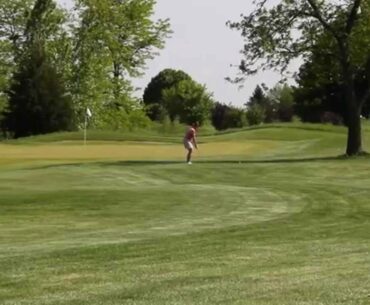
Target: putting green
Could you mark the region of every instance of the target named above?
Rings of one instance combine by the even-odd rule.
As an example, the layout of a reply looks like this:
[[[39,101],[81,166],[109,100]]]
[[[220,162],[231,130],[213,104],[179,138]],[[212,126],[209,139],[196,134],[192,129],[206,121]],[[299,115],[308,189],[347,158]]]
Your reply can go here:
[[[13,163],[20,160],[28,161],[45,160],[112,160],[183,160],[185,151],[181,142],[177,144],[160,143],[114,142],[100,143],[92,142],[86,145],[69,142],[60,143],[49,144],[29,145],[25,146],[21,145],[0,145],[0,158],[2,163]],[[193,155],[203,158],[210,158],[226,156],[244,156],[255,155],[270,150],[275,150],[283,145],[275,141],[253,141],[251,142],[243,141],[241,142],[218,142],[201,144],[199,151],[195,151]]]

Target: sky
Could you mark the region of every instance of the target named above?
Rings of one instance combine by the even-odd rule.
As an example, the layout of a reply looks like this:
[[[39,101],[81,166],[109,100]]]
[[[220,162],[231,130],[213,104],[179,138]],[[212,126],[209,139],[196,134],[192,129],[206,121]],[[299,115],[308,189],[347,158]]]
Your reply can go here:
[[[247,14],[253,9],[252,0],[157,0],[154,18],[159,19],[169,18],[173,33],[166,43],[165,48],[159,51],[159,55],[149,62],[143,76],[133,81],[134,86],[138,87],[137,96],[142,96],[142,92],[153,77],[165,68],[180,69],[187,73],[197,82],[205,85],[216,101],[227,104],[231,103],[236,106],[242,106],[246,103],[258,84],[264,83],[269,87],[274,86],[280,79],[280,74],[269,71],[247,78],[242,89],[237,85],[226,82],[225,77],[234,77],[238,74],[235,65],[239,64],[241,58],[240,51],[243,45],[243,41],[240,33],[230,29],[224,24],[229,20],[238,22],[241,13]],[[56,0],[61,4],[71,8],[73,0]]]

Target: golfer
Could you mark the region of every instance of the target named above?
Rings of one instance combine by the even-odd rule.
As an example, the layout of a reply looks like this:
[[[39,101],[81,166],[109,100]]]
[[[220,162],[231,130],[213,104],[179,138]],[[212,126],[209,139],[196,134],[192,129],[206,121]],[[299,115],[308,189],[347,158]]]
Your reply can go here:
[[[187,130],[184,137],[183,141],[185,149],[189,150],[188,151],[186,159],[187,164],[192,164],[191,160],[192,154],[194,147],[197,149],[198,149],[197,145],[196,136],[196,132],[198,127],[198,123],[193,123]]]

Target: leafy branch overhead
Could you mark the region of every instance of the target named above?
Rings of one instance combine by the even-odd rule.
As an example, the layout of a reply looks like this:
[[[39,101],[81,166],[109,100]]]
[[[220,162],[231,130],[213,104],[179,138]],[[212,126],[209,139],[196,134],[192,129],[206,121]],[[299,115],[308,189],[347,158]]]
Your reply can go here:
[[[333,64],[337,65],[343,89],[343,95],[348,113],[348,132],[346,153],[351,156],[362,152],[360,113],[365,102],[370,93],[370,79],[367,80],[367,89],[364,94],[358,94],[355,87],[355,80],[362,67],[366,67],[370,54],[370,4],[368,0],[340,0],[336,1],[320,0],[282,0],[276,5],[272,5],[266,0],[254,0],[255,8],[249,15],[242,15],[240,21],[227,23],[230,28],[240,31],[244,41],[244,46],[241,51],[242,59],[239,66],[239,75],[231,81],[238,83],[244,82],[246,77],[267,69],[276,69],[284,74],[288,71],[289,65],[293,59],[299,58],[306,62],[314,55],[333,59]]]
[[[269,6],[269,1],[256,1],[256,9],[250,15],[242,15],[242,20],[235,22],[228,21],[229,28],[240,31],[244,41],[244,46],[241,52],[243,58],[239,67],[242,74],[251,75],[261,70],[278,68],[282,73],[287,70],[291,60],[298,57],[307,59],[315,48],[318,40],[328,31],[331,35],[331,43],[337,44],[339,52],[333,54],[337,57],[342,56],[338,53],[348,44],[349,35],[354,40],[359,26],[369,21],[362,18],[359,22],[359,9],[361,4],[361,13],[366,16],[369,12],[369,4],[360,0],[350,1],[327,1],[305,0],[284,0],[275,6]],[[333,56],[332,49],[321,49],[322,53],[329,56]],[[245,79],[241,76],[239,82]]]

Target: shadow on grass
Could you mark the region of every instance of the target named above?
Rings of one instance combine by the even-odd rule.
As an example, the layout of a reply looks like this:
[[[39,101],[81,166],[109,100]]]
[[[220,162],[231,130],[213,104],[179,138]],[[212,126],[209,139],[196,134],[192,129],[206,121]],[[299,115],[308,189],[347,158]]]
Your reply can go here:
[[[230,159],[208,160],[195,160],[193,165],[202,164],[264,164],[295,163],[304,163],[313,162],[332,161],[349,160],[366,159],[370,159],[370,154],[365,153],[355,157],[349,157],[345,155],[334,156],[318,157],[291,158],[269,159],[258,159],[254,160],[242,159]],[[130,166],[163,165],[168,165],[187,164],[183,161],[177,160],[123,160],[119,161],[108,161],[86,162],[67,163],[61,164],[53,164],[36,167],[34,168],[41,169],[64,167],[76,167],[89,165],[106,166],[104,167],[113,166]]]
[[[239,159],[221,160],[195,160],[193,165],[200,164],[257,164],[280,163],[292,163],[313,162],[324,161],[345,160],[350,158],[342,155],[340,156],[314,157],[300,158],[293,158],[271,159],[249,160],[245,159],[237,160]],[[164,165],[185,164],[184,161],[158,160],[128,160],[126,161],[104,162],[99,162],[98,165],[109,166],[129,166],[152,165]]]

